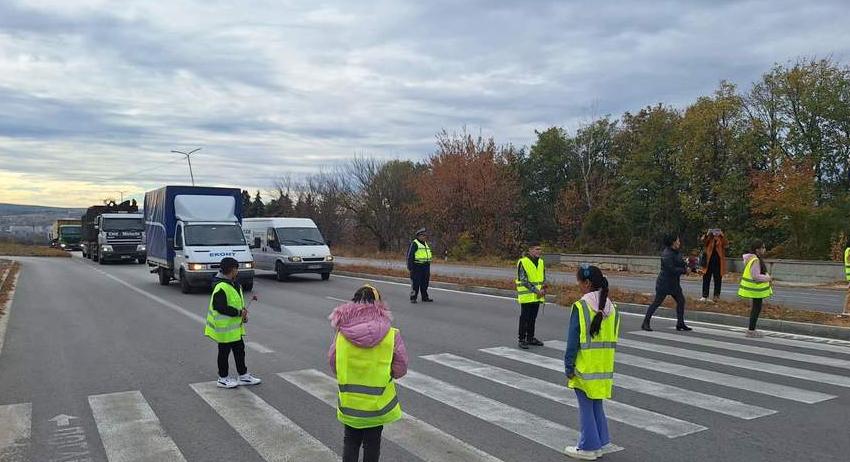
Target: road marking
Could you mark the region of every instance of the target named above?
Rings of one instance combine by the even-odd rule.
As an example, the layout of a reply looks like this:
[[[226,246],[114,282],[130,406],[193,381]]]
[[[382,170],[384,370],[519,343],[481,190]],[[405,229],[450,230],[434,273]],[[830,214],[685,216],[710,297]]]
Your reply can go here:
[[[30,456],[32,407],[30,403],[22,404],[0,405],[0,460],[19,461],[28,461]]]
[[[620,338],[617,345],[632,348],[716,364],[789,377],[826,384],[850,388],[850,376],[844,376],[797,368],[711,353],[663,345]]]
[[[325,462],[341,460],[336,454],[258,396],[242,387],[234,389],[225,389],[217,387],[216,382],[192,383],[191,388],[206,402],[260,454],[268,462],[308,461]]]
[[[327,296],[326,299],[338,302],[346,303],[350,302],[350,300],[346,300],[334,297]]]
[[[730,399],[698,392],[682,388],[621,374],[615,374],[614,386],[654,396],[659,398],[743,419],[750,420],[774,414],[778,411],[748,404]],[[564,372],[564,365],[562,360],[505,347],[498,347],[479,350],[484,352],[498,356],[560,372]]]
[[[449,460],[455,462],[500,462],[502,461],[404,412],[403,418],[384,428],[383,436],[406,450],[418,458],[426,461],[441,462]],[[337,405],[338,397],[336,380],[316,370],[304,370],[277,374],[282,378],[335,409]]]
[[[846,369],[850,369],[850,361],[831,357],[820,356],[762,347],[739,343],[724,342],[695,336],[683,335],[679,335],[655,331],[655,332],[636,331],[628,333],[632,335],[689,344],[747,353],[781,359]]]
[[[399,381],[401,385],[439,402],[492,424],[561,453],[566,442],[578,441],[578,432],[573,429],[537,416],[528,412],[464,389],[455,386],[443,381],[410,370],[407,375]]]
[[[757,343],[766,343],[818,350],[844,354],[850,354],[850,347],[838,340],[831,343],[822,341],[818,342],[802,339],[795,340],[792,338],[787,338],[779,337],[772,333],[761,338],[747,338],[744,336],[746,329],[725,330],[717,329],[700,328],[698,332],[704,334],[732,338],[748,342]]]
[[[520,390],[575,408],[579,407],[574,393],[562,384],[556,384],[451,354],[446,353],[434,355],[424,356],[422,358],[460,371]],[[605,404],[605,414],[609,419],[665,436],[669,438],[676,438],[708,429],[706,427],[608,399]]]
[[[2,355],[3,348],[5,340],[5,335],[11,314],[11,308],[14,301],[15,295],[18,285],[18,281],[20,276],[23,271],[23,266],[20,262],[16,262],[19,266],[12,282],[12,290],[7,294],[7,298],[3,307],[4,315],[0,317],[0,355]],[[0,283],[5,284],[5,277]],[[8,272],[6,276],[8,278]]]
[[[492,298],[515,301],[516,297],[503,296],[456,290],[436,287],[429,287],[428,290],[433,291],[439,291],[476,296]],[[410,284],[374,279],[359,277],[338,275],[336,273],[334,277],[367,281],[370,282],[410,287]]]
[[[173,440],[167,435],[158,418],[139,390],[124,392],[89,396],[88,401],[109,462],[155,461],[160,462],[183,462],[185,459]]]
[[[146,297],[171,309],[176,312],[196,321],[202,324],[206,324],[206,318],[190,311],[178,305],[168,301],[158,296],[152,294],[129,283],[117,277],[92,266],[91,269]],[[260,353],[269,353],[274,351],[256,342],[247,342],[246,346]]]

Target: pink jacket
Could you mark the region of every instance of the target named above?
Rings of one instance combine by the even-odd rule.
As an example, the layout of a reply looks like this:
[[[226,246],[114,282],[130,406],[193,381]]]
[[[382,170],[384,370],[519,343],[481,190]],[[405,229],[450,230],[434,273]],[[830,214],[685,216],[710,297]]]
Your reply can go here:
[[[760,265],[754,263],[752,267],[752,276],[754,281],[761,282],[770,282],[772,279],[769,274],[761,274],[761,270]],[[755,254],[748,254],[743,255],[744,264],[746,265],[751,258],[755,258],[758,256]]]
[[[349,302],[334,309],[329,317],[332,326],[336,332],[340,332],[348,340],[359,347],[368,348],[374,347],[384,339],[391,326],[391,313],[383,302],[377,302],[373,304],[361,304]],[[394,351],[391,369],[391,375],[394,379],[398,379],[406,375],[409,360],[403,340],[399,332],[395,338]],[[336,334],[330,346],[328,354],[329,365],[332,372],[336,375]]]

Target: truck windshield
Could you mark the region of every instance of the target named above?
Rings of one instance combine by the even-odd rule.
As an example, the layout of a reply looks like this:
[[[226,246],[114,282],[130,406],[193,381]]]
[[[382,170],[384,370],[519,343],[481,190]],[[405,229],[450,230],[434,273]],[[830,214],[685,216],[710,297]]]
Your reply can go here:
[[[190,225],[185,227],[185,245],[190,246],[221,246],[246,245],[242,229],[237,225]]]
[[[300,246],[325,245],[326,243],[322,235],[317,228],[303,227],[305,228],[276,228],[277,233],[282,245],[287,246]]]
[[[144,231],[144,225],[141,218],[104,218],[103,223],[103,231]]]
[[[60,234],[63,236],[73,237],[80,236],[81,232],[81,226],[61,226],[60,229]]]

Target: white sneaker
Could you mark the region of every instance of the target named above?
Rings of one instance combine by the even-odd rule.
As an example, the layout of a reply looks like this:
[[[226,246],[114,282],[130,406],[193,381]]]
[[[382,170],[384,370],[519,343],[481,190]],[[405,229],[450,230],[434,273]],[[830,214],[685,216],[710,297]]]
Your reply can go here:
[[[745,336],[751,338],[762,338],[763,336],[764,335],[759,332],[754,330],[747,330]]]
[[[239,376],[238,383],[240,385],[254,385],[262,383],[261,379],[255,377],[250,374],[251,373],[247,373]]]
[[[708,302],[708,299],[706,297],[702,297],[698,299],[698,301],[703,303]]]
[[[609,443],[605,445],[601,448],[599,450],[595,451],[598,458],[608,454],[619,451],[618,450],[618,448],[613,444],[609,442]]]
[[[239,386],[239,382],[234,378],[230,377],[226,377],[222,378],[220,377],[217,382],[217,386],[221,388],[234,388]]]
[[[598,457],[597,451],[590,451],[580,450],[574,446],[567,446],[564,450],[565,455],[572,458],[576,459],[585,460],[596,460]]]

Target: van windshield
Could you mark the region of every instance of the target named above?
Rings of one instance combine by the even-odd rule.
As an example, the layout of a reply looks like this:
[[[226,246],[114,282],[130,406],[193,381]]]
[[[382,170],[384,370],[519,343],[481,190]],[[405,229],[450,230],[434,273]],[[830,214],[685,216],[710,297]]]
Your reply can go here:
[[[276,228],[277,235],[283,246],[304,246],[327,245],[322,235],[317,228],[303,227],[305,228]]]
[[[144,226],[142,218],[103,218],[103,231],[144,231]]]
[[[242,229],[237,225],[190,225],[185,227],[185,246],[239,246],[246,245]]]

